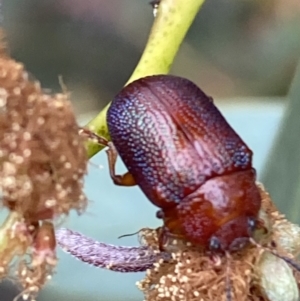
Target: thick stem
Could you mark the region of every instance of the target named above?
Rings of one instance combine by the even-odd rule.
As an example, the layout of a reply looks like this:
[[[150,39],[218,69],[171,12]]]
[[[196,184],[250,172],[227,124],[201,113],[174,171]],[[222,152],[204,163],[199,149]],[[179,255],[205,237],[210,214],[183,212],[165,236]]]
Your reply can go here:
[[[199,9],[205,0],[161,0],[151,31],[149,38],[142,56],[136,68],[127,83],[127,84],[139,78],[155,74],[167,74],[169,71],[180,46]],[[104,137],[109,139],[108,129],[106,123],[106,115],[109,104],[92,120],[88,123],[87,127],[92,131]],[[87,145],[88,156],[91,157],[103,148],[103,146],[96,144],[91,140]]]

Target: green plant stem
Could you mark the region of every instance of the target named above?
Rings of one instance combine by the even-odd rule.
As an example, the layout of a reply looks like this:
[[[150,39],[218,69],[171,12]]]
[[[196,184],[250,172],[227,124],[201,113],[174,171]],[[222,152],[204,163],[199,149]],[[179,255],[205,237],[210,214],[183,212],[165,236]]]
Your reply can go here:
[[[299,224],[300,216],[300,141],[299,136],[300,120],[299,116],[300,108],[300,60],[288,95],[288,106],[281,124],[280,129],[272,149],[268,155],[268,159],[262,179],[262,181],[272,197],[273,200],[280,210],[285,213],[290,220]]]
[[[159,6],[145,49],[139,62],[132,75],[126,84],[127,84],[139,78],[156,74],[167,74],[171,67],[175,57],[182,42],[197,13],[205,0],[162,0]],[[108,129],[106,123],[106,114],[110,104],[108,104],[95,118],[88,123],[86,127],[99,135],[109,139]],[[90,158],[102,149],[103,147],[91,141],[87,142],[87,150],[89,158]]]

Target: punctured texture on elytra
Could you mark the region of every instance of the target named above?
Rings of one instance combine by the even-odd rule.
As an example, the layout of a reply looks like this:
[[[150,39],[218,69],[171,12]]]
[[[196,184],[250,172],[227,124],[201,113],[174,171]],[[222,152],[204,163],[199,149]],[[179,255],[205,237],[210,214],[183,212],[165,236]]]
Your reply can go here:
[[[224,248],[230,247],[236,239],[248,236],[248,218],[256,218],[261,202],[259,194],[255,184],[256,173],[252,166],[252,152],[230,126],[209,97],[194,84],[187,79],[168,75],[158,75],[140,79],[126,86],[114,99],[107,113],[107,122],[111,138],[119,154],[135,181],[153,204],[161,208],[164,212],[166,226],[171,233],[186,236],[188,240],[207,246],[212,235],[217,234]]]

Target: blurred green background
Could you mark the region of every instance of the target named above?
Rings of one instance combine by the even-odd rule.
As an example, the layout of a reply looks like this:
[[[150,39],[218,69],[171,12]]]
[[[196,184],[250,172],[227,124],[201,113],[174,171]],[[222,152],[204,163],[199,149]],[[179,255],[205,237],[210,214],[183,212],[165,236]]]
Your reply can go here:
[[[62,75],[66,86],[73,92],[72,96],[77,112],[83,113],[103,107],[124,84],[133,70],[141,55],[153,20],[152,10],[147,0],[3,0],[4,26],[6,30],[12,56],[23,62],[32,74],[41,81],[44,87],[59,91],[58,75]],[[281,96],[286,94],[300,53],[300,0],[207,0],[189,32],[173,67],[172,72],[189,78],[199,84],[203,90],[215,97],[251,96]]]
[[[297,201],[300,201],[300,193],[298,187],[300,183],[300,141],[299,137],[300,121],[298,117],[300,98],[300,67],[298,78],[294,80],[293,92],[287,97],[300,55],[300,0],[207,0],[191,28],[172,69],[172,73],[189,78],[199,85],[205,92],[213,96],[228,120],[254,151],[254,165],[258,171],[259,178],[263,179],[279,207],[295,221],[299,221]],[[42,86],[55,92],[61,91],[58,79],[59,74],[71,92],[75,111],[81,123],[85,123],[110,101],[128,79],[140,57],[153,21],[152,9],[146,0],[2,0],[3,25],[8,39],[10,54],[17,60],[23,62],[32,75],[41,81]],[[101,170],[91,166],[86,182],[86,190],[91,203],[86,214],[78,219],[74,213],[65,225],[107,243],[128,244],[137,244],[136,236],[117,241],[119,235],[134,232],[143,227],[156,227],[160,222],[154,218],[155,209],[145,198],[138,188],[127,189],[113,186],[108,176],[106,158],[102,153],[91,160],[105,167]],[[141,278],[143,274],[125,275],[99,270],[85,265],[59,252],[61,258],[57,274],[37,299],[41,301],[64,300],[142,300],[142,296],[134,286],[135,281]],[[0,301],[11,301],[18,290],[7,282],[0,286]],[[125,171],[124,166],[119,162],[118,171]]]

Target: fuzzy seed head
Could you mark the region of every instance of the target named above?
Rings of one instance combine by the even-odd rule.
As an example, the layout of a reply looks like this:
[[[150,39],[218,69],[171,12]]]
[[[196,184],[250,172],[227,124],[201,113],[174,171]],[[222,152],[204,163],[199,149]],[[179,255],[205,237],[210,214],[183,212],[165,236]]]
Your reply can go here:
[[[8,209],[9,213],[8,217],[0,227],[0,280],[9,276],[17,279],[24,289],[20,296],[25,300],[33,300],[40,289],[51,276],[56,264],[56,243],[53,224],[61,217],[69,214],[70,210],[75,210],[82,214],[87,204],[87,200],[83,192],[83,180],[87,167],[87,156],[84,144],[84,138],[79,135],[79,129],[67,94],[60,94],[52,95],[45,93],[38,82],[30,80],[27,72],[22,64],[15,61],[6,54],[3,42],[0,39],[0,206]]]

